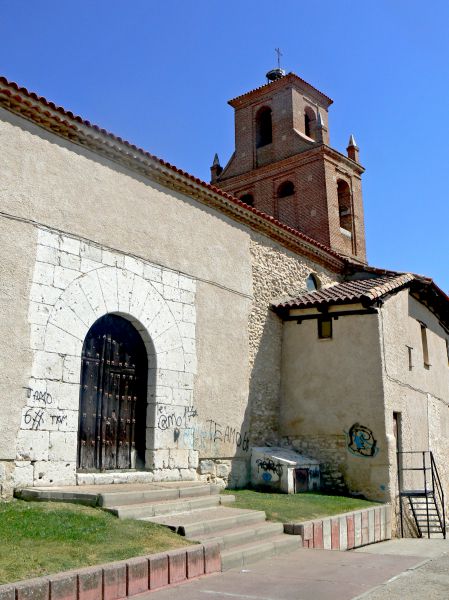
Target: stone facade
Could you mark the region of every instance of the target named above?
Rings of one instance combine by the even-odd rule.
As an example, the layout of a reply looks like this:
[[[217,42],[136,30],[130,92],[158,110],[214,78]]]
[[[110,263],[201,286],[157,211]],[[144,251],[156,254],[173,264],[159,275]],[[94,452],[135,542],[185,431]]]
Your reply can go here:
[[[256,445],[263,445],[277,442],[279,434],[279,403],[281,380],[281,355],[283,328],[282,321],[270,308],[273,303],[282,298],[298,295],[306,290],[306,280],[310,273],[314,273],[323,286],[330,285],[338,279],[334,273],[311,261],[287,251],[275,243],[268,244],[261,236],[253,235],[250,248],[252,258],[253,280],[253,301],[248,326],[250,350],[250,384],[249,403],[251,410],[251,444]]]
[[[280,347],[282,324],[268,307],[276,297],[305,288],[305,279],[313,270],[326,283],[337,280],[345,264],[342,258],[260,213],[255,214],[229,196],[143,155],[130,158],[128,145],[99,133],[93,143],[92,130],[66,115],[82,145],[20,116],[22,91],[14,96],[17,105],[0,108],[0,125],[5,161],[0,192],[3,210],[0,220],[2,239],[0,326],[5,366],[0,383],[3,399],[0,444],[1,495],[10,495],[14,486],[103,483],[197,478],[241,487],[248,481],[252,422],[256,426],[255,437],[271,437],[277,433],[276,415],[279,390],[280,357],[273,350]],[[110,313],[124,317],[136,328],[144,342],[149,361],[145,466],[139,471],[77,472],[81,353],[87,333],[96,320]],[[37,116],[44,110],[39,101],[32,100]],[[271,383],[265,363],[276,378]],[[268,381],[267,397],[262,393]]]
[[[152,470],[154,479],[194,478],[199,455],[188,443],[183,447],[173,446],[173,436],[169,442],[158,423],[174,414],[191,413],[193,404],[193,382],[197,367],[195,345],[195,280],[128,255],[124,255],[78,239],[40,228],[29,303],[30,344],[33,354],[31,376],[25,391],[25,400],[17,442],[15,485],[42,485],[76,483],[76,455],[78,439],[81,351],[86,334],[95,321],[105,314],[117,314],[129,319],[140,333],[145,343],[149,360],[146,467]],[[182,441],[191,435],[186,418],[179,426]]]

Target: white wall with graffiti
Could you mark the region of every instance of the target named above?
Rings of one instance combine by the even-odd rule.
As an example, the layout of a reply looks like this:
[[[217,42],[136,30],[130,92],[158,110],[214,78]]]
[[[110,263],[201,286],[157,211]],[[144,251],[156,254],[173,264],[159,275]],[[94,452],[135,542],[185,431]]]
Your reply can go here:
[[[149,387],[146,466],[155,469],[160,478],[193,478],[198,462],[198,453],[188,441],[181,449],[173,443],[167,446],[160,426],[165,415],[168,423],[172,414],[184,414],[184,419],[179,424],[186,442],[191,419],[197,412],[192,408],[194,379],[197,368],[195,341],[195,280],[170,270],[84,242],[76,238],[41,229],[38,234],[37,254],[30,295],[29,318],[31,330],[30,344],[34,355],[30,381],[24,390],[25,402],[17,443],[15,485],[45,485],[59,483],[74,483],[76,479],[76,454],[78,439],[81,352],[87,332],[96,320],[106,314],[119,314],[130,320],[142,336],[149,357],[149,375],[155,386]]]
[[[241,483],[246,482],[249,435],[244,423],[247,392],[248,366],[241,354],[230,351],[227,337],[231,328],[235,328],[235,315],[240,315],[240,325],[247,322],[249,301],[239,296],[235,299],[234,322],[223,331],[223,317],[218,327],[207,322],[211,306],[215,305],[215,295],[223,292],[176,271],[69,236],[43,228],[38,230],[36,255],[29,301],[30,346],[32,353],[31,375],[23,389],[23,409],[16,444],[14,486],[80,483],[194,479]],[[81,353],[87,333],[96,320],[107,314],[121,315],[131,322],[143,339],[149,359],[145,462],[144,469],[134,472],[78,473],[77,454],[79,422]],[[214,374],[210,373],[211,349],[236,363],[218,365]],[[204,317],[201,329],[205,332],[199,345],[200,367],[198,365],[197,308]],[[247,330],[241,326],[239,343],[244,354],[247,350]],[[199,369],[211,376],[197,378]],[[211,393],[218,396],[211,401]]]
[[[377,315],[366,314],[340,317],[333,321],[332,339],[319,339],[316,319],[305,320],[300,324],[294,322],[284,322],[281,421],[281,435],[300,452],[321,462],[321,479],[323,486],[344,492],[348,491],[381,500],[387,500],[389,487],[387,442],[385,428],[384,397],[379,329]]]
[[[251,447],[251,483],[253,487],[262,489],[266,488],[291,494],[309,491],[319,490],[321,486],[320,481],[320,464],[318,460],[302,455],[288,448],[274,447]]]

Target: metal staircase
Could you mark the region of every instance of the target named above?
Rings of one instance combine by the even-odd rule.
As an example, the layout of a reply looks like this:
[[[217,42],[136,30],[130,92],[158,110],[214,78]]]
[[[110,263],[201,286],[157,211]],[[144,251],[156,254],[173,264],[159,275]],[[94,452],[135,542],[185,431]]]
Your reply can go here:
[[[446,540],[445,501],[444,493],[432,451],[397,452],[399,495],[401,530],[401,536],[404,537],[404,503],[408,503],[412,515],[418,532],[418,537],[431,537],[442,536]]]

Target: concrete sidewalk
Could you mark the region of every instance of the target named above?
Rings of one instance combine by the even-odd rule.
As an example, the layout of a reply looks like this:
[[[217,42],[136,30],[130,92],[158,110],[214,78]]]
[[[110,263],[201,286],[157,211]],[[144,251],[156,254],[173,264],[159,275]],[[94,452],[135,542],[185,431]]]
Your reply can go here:
[[[410,600],[426,598],[426,600],[449,600],[449,541],[430,539],[412,540],[405,539],[384,542],[353,551],[345,552],[322,550],[299,549],[289,554],[260,561],[243,570],[235,569],[156,592],[140,595],[139,600],[199,600],[351,600],[357,598],[368,600]]]

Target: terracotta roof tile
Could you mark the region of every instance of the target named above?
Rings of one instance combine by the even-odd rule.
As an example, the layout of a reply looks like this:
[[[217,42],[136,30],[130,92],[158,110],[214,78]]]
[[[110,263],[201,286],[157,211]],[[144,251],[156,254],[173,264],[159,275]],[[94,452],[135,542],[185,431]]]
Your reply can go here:
[[[275,86],[286,78],[294,79],[298,80],[303,84],[307,86],[312,89],[323,97],[328,101],[329,105],[333,103],[333,100],[319,90],[297,75],[293,72],[289,72],[283,77],[273,82],[269,82],[263,85],[246,92],[228,101],[231,106],[238,101],[252,94],[261,90],[267,89],[271,86]]]
[[[351,280],[325,288],[304,294],[296,298],[277,304],[274,308],[280,309],[303,308],[316,307],[327,304],[338,304],[359,302],[365,300],[372,301],[385,295],[392,291],[396,291],[405,286],[416,278],[414,275],[409,273],[403,273],[394,275]]]

